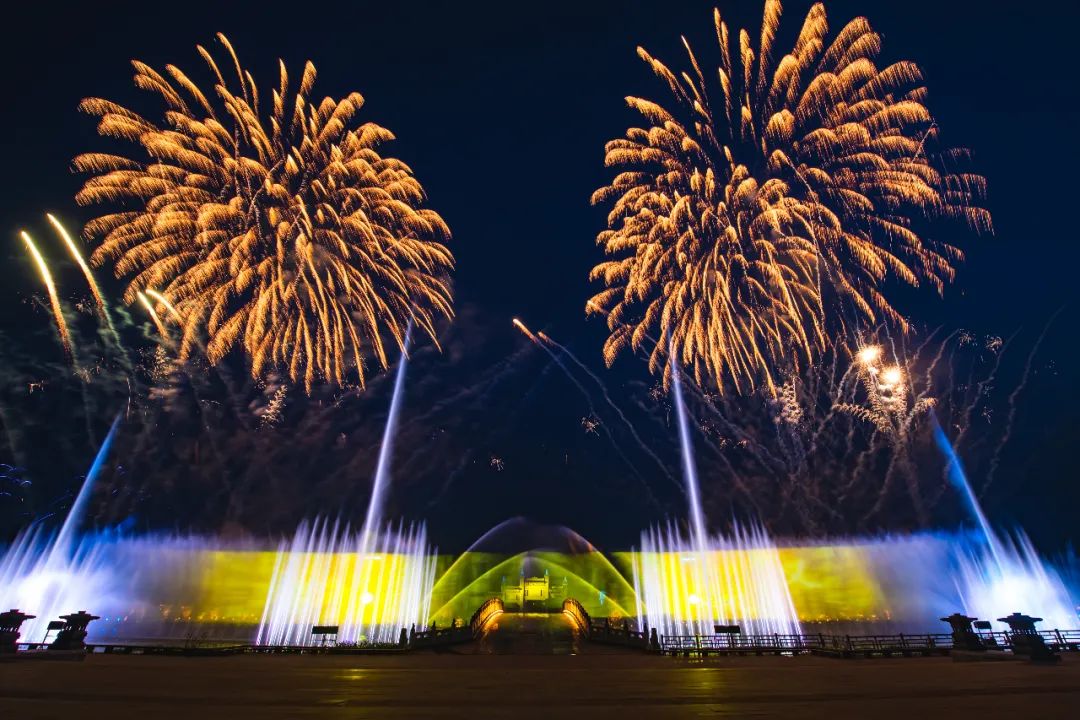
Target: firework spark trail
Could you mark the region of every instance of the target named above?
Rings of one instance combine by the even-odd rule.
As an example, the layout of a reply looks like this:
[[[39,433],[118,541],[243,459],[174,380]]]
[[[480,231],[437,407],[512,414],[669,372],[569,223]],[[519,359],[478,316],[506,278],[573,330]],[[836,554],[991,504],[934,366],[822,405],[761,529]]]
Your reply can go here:
[[[165,307],[171,317],[179,323],[183,323],[183,318],[174,306],[161,294],[155,290],[147,288],[145,291],[146,296],[153,299]]]
[[[837,414],[836,404],[841,401],[840,393],[853,372],[853,366],[849,363],[840,375],[839,381],[830,384],[828,392],[830,400],[825,416],[816,426],[811,436],[808,452],[812,454],[817,451],[818,445],[826,427]],[[836,378],[839,362],[840,352],[833,352],[832,364],[826,377],[831,379]],[[848,442],[849,449],[852,444],[855,425],[849,425]],[[850,357],[850,351],[844,348]]]
[[[908,453],[909,433],[914,422],[922,414],[918,408],[932,408],[936,399],[930,395],[933,390],[933,375],[944,354],[950,340],[956,335],[955,331],[937,345],[937,350],[932,360],[927,366],[923,388],[917,394],[913,383],[906,383],[904,390],[912,399],[911,412],[901,416],[897,424],[897,445],[886,468],[885,481],[872,514],[881,508],[885,502],[890,479],[898,472],[903,474],[908,486],[908,492],[921,519],[925,517],[924,505],[917,478]],[[926,349],[939,330],[935,328],[915,350],[908,359],[902,360],[907,354],[904,348],[897,350],[894,338],[890,337],[890,343],[893,347],[894,357],[902,367],[916,366],[924,349]]]
[[[942,360],[951,340],[957,335],[958,331],[953,331],[937,345],[937,350],[932,361],[928,364],[924,376],[923,387],[917,394],[913,383],[908,389],[913,402],[917,402],[929,396],[934,389],[933,380],[933,374]],[[918,364],[923,352],[927,349],[934,337],[941,331],[940,327],[930,332],[924,341],[919,344],[911,354],[909,362],[901,363],[907,366],[913,366]]]
[[[45,215],[67,247],[70,254],[82,272],[85,278],[97,305],[98,313],[102,320],[114,336],[117,334],[103,296],[90,268],[83,257],[76,244],[60,221],[51,212]]]
[[[570,359],[598,385],[602,392],[605,402],[615,411],[638,445],[660,468],[663,473],[676,487],[680,487],[678,480],[671,474],[665,464],[642,439],[634,426],[619,407],[614,403],[601,379],[586,366],[570,351],[566,347],[552,339],[541,330],[537,334],[539,339],[555,346]]]
[[[537,339],[535,335],[525,325],[520,319],[516,318],[512,318],[512,324],[527,336],[532,342],[537,343]]]
[[[873,516],[880,512],[898,476],[904,480],[912,505],[921,521],[926,521],[925,505],[918,483],[918,478],[909,456],[910,429],[916,418],[926,413],[936,403],[935,399],[915,392],[905,343],[891,336],[887,339],[891,352],[891,366],[882,363],[882,350],[880,345],[865,345],[853,358],[853,365],[858,367],[858,384],[865,390],[866,402],[858,402],[853,395],[852,400],[838,403],[835,408],[857,420],[872,424],[875,433],[886,441],[890,456],[876,501],[860,522],[864,527]],[[860,459],[860,465],[873,446],[873,442]],[[935,365],[946,345],[941,344]],[[922,343],[919,352],[928,344]]]
[[[453,396],[440,399],[428,407],[427,411],[420,415],[410,415],[409,421],[401,423],[399,432],[405,434],[415,426],[422,426],[445,409],[450,408],[460,414],[459,404],[467,400],[475,407],[486,407],[489,399],[501,385],[502,381],[510,377],[521,358],[531,350],[527,347],[516,352],[496,365],[494,369],[485,374],[485,379],[460,390]],[[358,396],[357,391],[348,391],[336,400],[325,412],[329,412],[338,407],[347,399]],[[362,454],[371,454],[379,448],[378,442],[363,449]],[[402,469],[402,475],[408,475],[408,459]],[[380,377],[376,382],[380,382],[384,379]],[[471,451],[467,455],[471,458]]]
[[[74,356],[72,350],[68,328],[62,310],[56,289],[51,274],[45,261],[27,232],[21,231],[20,235],[33,258],[49,296],[52,310],[65,357],[70,362],[74,362]]]
[[[167,330],[157,314],[153,305],[144,293],[140,291],[136,293],[138,301],[144,306],[157,328],[163,342],[171,346],[171,340]]]
[[[88,223],[83,234],[101,241],[90,262],[113,265],[117,275],[130,277],[124,300],[131,305],[147,286],[170,298],[182,318],[178,355],[185,363],[205,334],[207,360],[216,365],[235,348],[246,354],[254,380],[281,372],[310,392],[317,378],[342,388],[352,376],[363,387],[368,357],[386,370],[410,323],[437,344],[435,324],[453,316],[449,276],[455,260],[444,243],[451,234],[439,214],[423,206],[426,193],[405,162],[378,153],[395,136],[385,128],[358,119],[365,98],[354,92],[341,99],[311,99],[317,71],[309,61],[294,86],[282,62],[278,85],[268,93],[260,93],[225,36],[217,34],[232,73],[227,81],[209,50],[197,47],[214,79],[213,92],[204,92],[179,67],[168,65],[165,74],[134,60],[135,84],[161,99],[161,125],[110,101],[88,97],[79,108],[99,119],[98,134],[132,144],[128,156],[91,152],[74,158],[75,170],[91,175],[75,198],[80,204],[107,206],[106,213]]]
[[[89,405],[91,399],[87,388],[88,376],[83,376],[59,298],[56,286],[44,258],[27,232],[22,231],[21,236],[27,248],[31,254],[47,289],[52,309],[65,357],[79,379],[79,390],[83,406],[83,414],[87,438],[91,446],[97,446]],[[51,215],[46,216],[57,230],[76,258],[91,284],[94,295],[100,302],[100,294],[89,270],[82,261],[76,247],[60,223]]]
[[[732,430],[747,439],[745,447],[750,448],[750,454],[758,464],[768,472],[775,472],[776,465],[770,467],[769,463],[774,462],[783,467],[783,461],[766,451],[763,457],[761,444],[751,442],[748,434],[727,420],[727,413],[719,409],[694,380],[679,372],[677,367],[673,367],[671,373],[671,384],[675,402],[676,415],[680,428],[680,438],[683,443],[683,455],[686,456],[689,436],[681,390],[688,389],[696,393],[705,407],[711,410]],[[759,518],[765,517],[765,509],[762,505],[759,496],[746,483],[742,475],[734,466],[725,453],[718,452],[717,456],[728,472],[726,477],[736,492],[740,493],[750,505],[753,514]],[[790,502],[791,487],[782,487],[782,496],[779,511],[782,516]]]
[[[729,413],[710,397],[706,393],[698,384],[686,375],[682,375],[683,387],[695,394],[699,402],[712,412],[715,417],[722,423],[726,432],[730,434],[740,442],[744,442],[747,449],[758,458],[759,463],[764,466],[773,465],[783,466],[783,460],[771,452],[763,443],[759,442],[744,428],[735,424],[729,417]]]
[[[750,436],[742,429],[729,420],[727,414],[722,410],[709,398],[701,387],[683,374],[682,379],[684,387],[694,393],[695,397],[724,425],[726,431],[736,437],[740,441],[745,441],[761,466],[768,467],[768,462],[781,462],[758,443],[752,443]],[[592,298],[587,304],[587,308],[590,313],[604,315],[610,319],[612,311],[599,307]],[[750,496],[749,490],[742,481],[739,475],[734,472],[729,460],[724,457],[724,461],[732,472],[732,480]],[[659,340],[654,337],[645,329],[639,327],[634,331],[641,334],[642,338],[653,344],[654,348],[660,345]],[[515,324],[520,325],[523,330],[531,335],[527,329],[515,318]]]
[[[494,392],[501,384],[503,380],[510,377],[521,357],[528,349],[523,349],[502,361],[486,374],[485,380],[477,383],[458,391],[455,395],[441,399],[432,404],[427,412],[416,416],[402,427],[406,428],[424,422],[445,409],[452,408],[459,403],[475,397],[471,402],[483,407]]]
[[[684,373],[681,376],[683,387],[693,393],[697,400],[723,424],[725,431],[734,437],[740,442],[745,442],[747,447],[763,467],[768,467],[770,463],[777,463],[782,465],[782,461],[760,443],[756,442],[744,428],[736,425],[729,419],[728,412],[720,407],[718,402],[713,400],[699,384]],[[660,345],[659,341],[646,331],[643,337],[655,346]],[[732,476],[736,483],[741,482],[736,474]],[[726,402],[726,396],[721,395],[718,399]],[[602,310],[593,310],[597,313],[607,313]]]
[[[928,366],[925,374],[924,387],[916,394],[913,382],[906,383],[905,391],[912,399],[912,410],[900,419],[900,446],[893,453],[886,471],[886,479],[894,472],[902,472],[907,482],[908,492],[920,520],[925,524],[927,518],[925,508],[925,503],[918,482],[918,477],[909,455],[909,434],[916,419],[921,415],[919,411],[920,406],[931,411],[937,399],[930,395],[933,389],[932,376],[943,356],[949,341],[955,332],[938,345],[938,349]],[[917,364],[921,354],[939,330],[935,329],[915,351],[910,360],[911,365]],[[885,500],[884,489],[877,505],[883,504]],[[909,362],[901,363],[907,368]]]
[[[864,323],[886,322],[907,331],[907,322],[885,294],[888,279],[943,292],[963,254],[958,247],[915,232],[928,220],[956,221],[978,232],[992,232],[990,214],[979,206],[985,195],[985,179],[974,173],[950,170],[956,160],[966,164],[966,151],[937,148],[937,127],[925,104],[927,94],[919,67],[905,60],[880,68],[881,39],[864,18],[856,18],[831,37],[823,5],[813,5],[791,52],[774,63],[772,43],[780,24],[781,2],[768,0],[757,49],[746,31],[734,35],[714,10],[714,23],[722,62],[716,73],[706,72],[685,40],[689,72],[674,71],[640,47],[637,52],[670,93],[668,106],[634,96],[626,100],[644,121],[605,146],[605,164],[618,172],[609,184],[593,193],[592,203],[610,207],[606,228],[596,239],[608,258],[593,268],[589,278],[603,286],[586,304],[586,313],[607,313],[610,333],[603,350],[608,364],[623,350],[640,351],[648,331],[669,339],[680,363],[692,369],[696,382],[746,392],[760,385],[775,393],[777,373],[798,372],[814,363],[830,344]],[[649,369],[670,378],[667,343],[652,347]]]
[[[446,479],[438,492],[429,501],[426,507],[430,509],[436,506],[446,494],[473,459],[478,448],[471,445],[464,454],[455,469],[448,474]],[[528,391],[519,404],[521,406],[527,406],[532,397],[543,384],[544,380],[555,365],[549,358]],[[501,433],[495,435],[490,445],[497,445],[497,439],[508,431],[509,424],[507,424]]]
[[[514,317],[513,324],[520,330],[536,345],[544,350],[560,368],[564,374],[580,392],[588,404],[588,414],[593,416],[600,417],[596,410],[590,393],[569,370],[553,349],[543,342],[518,319]],[[600,426],[612,447],[624,462],[638,478],[647,492],[652,496],[652,491],[647,480],[625,454],[604,422]]]
[[[517,318],[513,318],[512,322],[521,332],[527,336],[534,345],[543,349],[562,370],[565,375],[575,386],[587,401],[589,414],[598,416],[592,401],[591,395],[587,390],[568,369],[555,352],[543,342]],[[614,441],[605,427],[605,431],[614,445]]]
[[[971,417],[975,407],[983,396],[991,382],[995,379],[1005,353],[1019,332],[1017,331],[1012,334],[1002,345],[995,355],[995,360],[990,373],[977,384],[971,401],[964,409],[962,413],[962,419],[958,433],[952,445],[958,454],[971,424]],[[939,494],[943,493],[952,483],[947,466],[943,472]]]
[[[443,409],[450,408],[460,415],[462,411],[457,405],[468,399],[472,407],[486,408],[497,389],[501,387],[504,380],[510,378],[521,356],[530,350],[524,348],[499,364],[494,372],[484,381],[476,383],[450,398],[440,401],[427,412],[415,418],[402,427],[402,431],[415,426],[421,426]],[[442,498],[460,473],[473,457],[478,447],[470,446],[455,470],[450,473],[436,496]],[[540,385],[540,380],[545,376],[552,365],[549,359],[539,377],[532,384],[529,390],[517,405],[526,406]],[[410,467],[407,459],[402,468],[402,474],[408,477]],[[419,454],[412,457],[418,462],[425,462]],[[436,504],[434,499],[428,501],[427,507],[432,507]],[[497,444],[492,440],[489,445]],[[500,437],[501,433],[494,436]]]
[[[813,375],[803,378],[803,394],[809,401],[802,413],[803,420],[792,427],[784,423],[777,423],[777,434],[782,437],[785,431],[791,436],[794,454],[789,457],[788,484],[794,488],[797,484],[804,489],[806,498],[815,503],[816,507],[835,517],[839,517],[839,512],[820,499],[821,473],[806,474],[807,462],[818,451],[822,436],[837,415],[836,404],[841,401],[842,390],[854,368],[848,361],[841,370],[841,357],[850,358],[853,354],[844,342],[834,345],[829,364]],[[816,405],[823,391],[827,400],[825,415],[818,417]],[[849,452],[853,453],[854,424],[848,424],[847,445]],[[808,514],[809,510],[799,505],[805,523],[815,530],[814,524]],[[804,433],[807,440],[800,439]]]
[[[763,468],[770,471],[774,466],[770,462],[780,463],[778,459],[753,440],[745,429],[737,426],[728,419],[727,414],[716,405],[692,379],[680,373],[679,378],[683,388],[695,394],[698,401],[722,422],[726,430],[741,442],[745,442],[745,446],[751,456]],[[765,517],[756,495],[747,485],[743,478],[723,452],[716,452],[717,456],[729,471],[728,478],[737,490],[743,494],[753,506],[759,517]]]
[[[1028,382],[1034,358],[1053,323],[1064,309],[1064,305],[1051,316],[1028,355],[1020,381],[1009,396],[1006,426],[1000,441],[997,445],[990,462],[986,480],[979,494],[980,498],[985,494],[991,485],[1000,462],[1001,452],[1011,437],[1016,413],[1016,401]]]

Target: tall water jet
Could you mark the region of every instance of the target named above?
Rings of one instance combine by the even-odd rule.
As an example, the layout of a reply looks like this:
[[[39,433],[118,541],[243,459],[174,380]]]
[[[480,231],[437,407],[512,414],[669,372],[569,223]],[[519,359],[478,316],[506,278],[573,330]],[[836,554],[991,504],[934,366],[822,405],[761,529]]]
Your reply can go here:
[[[702,551],[697,540],[684,538],[672,525],[665,529],[655,528],[642,534],[640,551],[635,558],[634,579],[639,601],[639,627],[646,623],[663,636],[692,634],[712,635],[716,624],[738,624],[744,634],[799,634],[800,625],[778,549],[762,528],[735,526],[731,536],[717,536],[706,540],[706,549]]]
[[[60,559],[70,560],[70,556],[73,549],[72,545],[78,526],[81,522],[84,513],[101,470],[105,462],[122,418],[122,413],[118,413],[100,447],[87,473],[74,502],[71,507],[52,546],[51,554]]]
[[[255,642],[266,645],[304,645],[312,643],[311,630],[314,625],[338,625],[338,643],[396,643],[401,628],[425,625],[430,609],[436,557],[428,552],[426,531],[423,525],[383,529],[380,533],[366,528],[357,533],[345,526],[322,519],[299,527],[292,539],[279,548]]]
[[[701,505],[698,480],[686,409],[681,388],[681,377],[674,353],[670,353],[670,359],[674,400],[679,434],[682,465],[686,492],[689,504],[691,534],[694,542],[700,551],[704,551],[706,540],[705,522]]]
[[[689,507],[689,542],[669,525],[665,533],[657,529],[643,533],[641,553],[635,569],[635,582],[640,585],[638,616],[647,615],[650,627],[656,627],[661,634],[713,634],[715,624],[741,623],[749,633],[774,633],[791,634],[799,632],[799,624],[776,548],[762,529],[745,532],[736,525],[732,538],[708,537],[702,505],[687,410],[683,396],[679,368],[672,351],[671,356],[671,378],[678,427],[683,474]]]
[[[376,466],[368,508],[359,533],[324,519],[300,526],[292,540],[280,545],[257,636],[258,643],[273,645],[309,643],[312,624],[338,625],[338,641],[352,643],[383,643],[396,641],[400,630],[411,625],[425,625],[430,608],[435,556],[429,553],[424,526],[383,528],[383,508],[389,484],[394,441],[404,392],[410,326],[406,333]]]
[[[411,326],[411,321],[406,331],[400,359],[395,379],[391,402],[379,452],[371,494],[363,529],[364,533],[377,531],[381,522],[384,497],[389,480],[394,438],[397,427],[407,365],[407,357]]]
[[[972,516],[975,520],[983,536],[988,542],[993,543],[994,533],[968,480],[960,459],[951,442],[945,434],[935,414],[932,410],[930,414],[933,429],[934,439],[946,460],[946,473],[951,485],[959,492]]]
[[[949,480],[962,496],[978,526],[980,543],[955,543],[957,592],[967,614],[992,621],[1016,611],[1044,618],[1047,627],[1071,628],[1077,625],[1077,612],[1067,587],[1056,570],[1041,559],[1026,534],[1019,530],[1010,535],[1001,536],[991,527],[971,486],[957,453],[935,417],[933,421],[935,439],[946,460]]]
[[[0,561],[0,606],[28,608],[37,618],[23,625],[25,635],[31,637],[43,631],[44,627],[62,613],[88,608],[92,603],[114,593],[95,543],[81,543],[77,533],[95,484],[103,467],[123,416],[118,413],[98,450],[79,491],[59,531],[53,534],[40,525],[32,526],[19,535]]]

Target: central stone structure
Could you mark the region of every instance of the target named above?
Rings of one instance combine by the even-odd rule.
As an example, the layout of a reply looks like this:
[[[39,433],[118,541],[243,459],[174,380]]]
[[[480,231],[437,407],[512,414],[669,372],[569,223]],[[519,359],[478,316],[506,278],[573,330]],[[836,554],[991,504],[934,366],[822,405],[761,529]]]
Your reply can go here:
[[[545,571],[545,575],[538,577],[528,577],[521,575],[518,584],[508,584],[503,580],[500,593],[506,608],[522,611],[554,611],[567,596],[568,578],[563,578],[560,582],[552,583],[549,573]]]

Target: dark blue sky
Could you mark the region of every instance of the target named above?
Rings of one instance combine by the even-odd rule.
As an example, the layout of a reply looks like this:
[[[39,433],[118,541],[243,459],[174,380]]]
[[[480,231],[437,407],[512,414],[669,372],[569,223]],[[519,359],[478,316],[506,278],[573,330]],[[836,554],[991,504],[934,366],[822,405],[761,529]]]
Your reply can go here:
[[[115,3],[21,6],[0,49],[7,72],[0,124],[6,180],[0,210],[9,263],[22,262],[15,229],[38,222],[47,208],[74,220],[84,218],[71,199],[80,182],[67,169],[73,155],[98,146],[91,120],[76,113],[77,101],[90,94],[138,105],[128,60],[196,68],[195,43],[212,44],[215,31],[225,31],[256,78],[274,78],[279,55],[294,69],[310,57],[320,69],[316,92],[338,96],[356,89],[368,98],[364,116],[394,130],[393,152],[410,163],[454,233],[457,303],[469,328],[461,344],[477,354],[459,381],[466,385],[522,346],[508,319],[515,314],[567,344],[599,374],[603,327],[582,317],[589,269],[599,257],[593,242],[604,212],[588,207],[589,194],[608,177],[602,165],[602,145],[634,121],[621,100],[626,94],[659,95],[661,90],[633,50],[640,43],[661,59],[681,60],[680,33],[702,48],[711,47],[711,3],[556,2],[536,3],[147,3]],[[1077,8],[1050,12],[1035,2],[1000,11],[995,4],[913,0],[905,3],[831,2],[826,5],[833,28],[862,13],[884,37],[884,58],[916,60],[925,70],[932,109],[948,143],[973,149],[977,167],[988,179],[996,236],[963,241],[969,257],[944,301],[920,293],[904,308],[926,324],[1007,337],[1017,331],[1021,362],[1054,312],[1065,307],[1039,351],[1037,369],[1046,377],[1019,401],[1016,431],[1000,471],[1009,476],[988,499],[993,515],[1022,523],[1054,547],[1075,534],[1074,510],[1078,499],[1074,457],[1080,426],[1076,316],[1078,248],[1073,194],[1080,151],[1077,116],[1080,87],[1073,74]],[[418,500],[443,484],[443,476],[423,478],[395,501],[403,513],[430,516],[452,546],[474,537],[503,516],[528,513],[621,542],[626,536],[613,520],[596,521],[596,505],[616,494],[640,495],[607,460],[578,473],[568,469],[581,437],[541,429],[552,422],[575,427],[583,409],[572,384],[543,387],[524,381],[499,390],[489,422],[507,426],[501,439],[462,437],[459,445],[488,443],[469,462],[505,457],[507,468],[495,481],[478,476],[452,489],[453,500],[426,509]],[[36,290],[28,273],[8,274],[1,314],[6,336],[14,337],[23,310],[17,299]],[[755,29],[760,22],[761,2],[718,3],[730,23]],[[609,382],[614,395],[644,372],[628,357]],[[625,526],[636,528],[656,517],[655,507],[631,499]],[[503,410],[533,390],[546,398],[534,415]],[[785,32],[794,32],[809,4],[787,2]],[[679,510],[671,498],[660,501],[668,512]],[[541,373],[544,358],[528,357]]]

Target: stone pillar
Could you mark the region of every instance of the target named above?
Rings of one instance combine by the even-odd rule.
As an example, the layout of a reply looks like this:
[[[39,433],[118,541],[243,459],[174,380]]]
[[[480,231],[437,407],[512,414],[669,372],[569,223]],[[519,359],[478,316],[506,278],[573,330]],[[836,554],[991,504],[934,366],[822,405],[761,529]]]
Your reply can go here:
[[[1010,628],[1009,635],[1014,655],[1027,658],[1033,662],[1054,663],[1060,661],[1060,656],[1050,650],[1042,637],[1035,628],[1035,623],[1042,621],[1042,618],[1032,617],[1015,612],[1008,616],[997,620],[1008,624]]]
[[[77,651],[86,649],[85,642],[89,622],[100,618],[83,611],[59,617],[65,624],[47,650],[54,651]]]
[[[949,616],[940,619],[949,624],[952,630],[953,649],[968,652],[985,652],[987,648],[982,639],[973,631],[972,624],[976,618],[966,616],[959,613],[954,613]]]
[[[8,611],[0,613],[0,654],[14,654],[17,650],[17,641],[20,635],[20,626],[25,620],[34,618],[35,616],[23,613],[17,609],[12,609]]]

